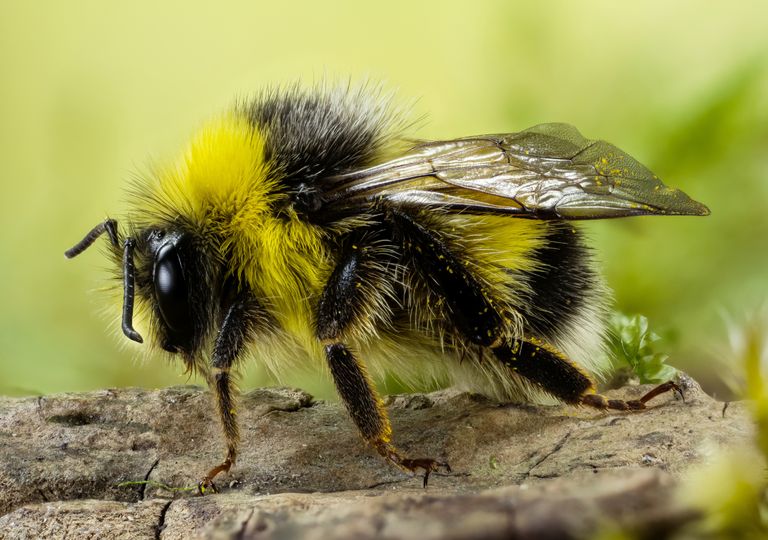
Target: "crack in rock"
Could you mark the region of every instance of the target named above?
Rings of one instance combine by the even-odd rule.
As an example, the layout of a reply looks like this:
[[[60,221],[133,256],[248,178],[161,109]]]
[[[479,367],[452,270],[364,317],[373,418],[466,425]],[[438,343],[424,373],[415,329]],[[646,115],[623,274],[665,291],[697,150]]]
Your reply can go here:
[[[251,509],[247,516],[243,521],[239,529],[234,537],[237,540],[243,540],[245,537],[247,527],[256,510],[255,509]]]
[[[163,506],[161,510],[159,515],[157,524],[155,527],[155,534],[154,536],[155,540],[161,540],[162,533],[166,526],[165,519],[166,521],[166,515],[170,507],[174,501],[170,501]]]
[[[147,487],[147,483],[152,472],[156,468],[160,461],[159,457],[154,462],[144,477],[144,483],[140,485],[139,496],[140,494],[140,500],[145,500],[146,489]]]
[[[571,436],[572,432],[568,431],[564,437],[562,437],[550,451],[546,453],[531,466],[525,474],[524,478],[528,478],[535,475],[532,474],[534,469],[538,467],[545,461],[550,457],[560,451]]]

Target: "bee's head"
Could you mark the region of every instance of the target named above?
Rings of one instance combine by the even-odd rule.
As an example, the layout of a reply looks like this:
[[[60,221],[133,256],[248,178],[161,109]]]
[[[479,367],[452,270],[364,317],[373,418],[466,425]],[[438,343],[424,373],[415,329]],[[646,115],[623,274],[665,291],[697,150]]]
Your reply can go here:
[[[191,362],[208,337],[216,314],[213,308],[217,303],[214,298],[220,289],[215,284],[217,271],[208,263],[209,259],[190,233],[166,227],[147,227],[120,241],[115,220],[108,220],[94,228],[82,241],[65,253],[68,258],[76,256],[92,244],[104,232],[108,233],[115,258],[120,262],[123,287],[122,331],[130,339],[142,344],[144,338],[132,327],[135,296],[145,301],[150,308],[152,333],[157,345],[168,352],[181,354]]]

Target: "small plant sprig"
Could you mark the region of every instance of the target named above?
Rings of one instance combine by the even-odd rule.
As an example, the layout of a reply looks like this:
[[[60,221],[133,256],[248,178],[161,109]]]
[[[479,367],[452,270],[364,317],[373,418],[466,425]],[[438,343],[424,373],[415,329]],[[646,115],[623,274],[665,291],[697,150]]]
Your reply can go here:
[[[658,383],[665,382],[673,379],[677,373],[676,368],[666,364],[669,356],[656,350],[661,338],[649,329],[648,319],[641,315],[629,316],[616,311],[611,317],[610,322],[609,347],[617,369],[628,368],[639,380],[640,384]]]

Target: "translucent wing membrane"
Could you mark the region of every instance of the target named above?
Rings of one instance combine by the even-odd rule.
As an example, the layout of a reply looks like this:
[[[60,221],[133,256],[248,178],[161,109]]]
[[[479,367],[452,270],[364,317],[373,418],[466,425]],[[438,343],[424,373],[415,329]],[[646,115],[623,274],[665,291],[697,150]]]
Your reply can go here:
[[[708,215],[709,209],[679,190],[667,187],[650,171],[626,153],[606,142],[586,139],[572,125],[551,123],[539,125],[517,133],[482,136],[418,144],[402,157],[370,168],[330,178],[327,203],[341,207],[379,198],[397,202],[467,211],[518,214],[522,217],[577,219],[592,219],[650,214],[691,215]]]

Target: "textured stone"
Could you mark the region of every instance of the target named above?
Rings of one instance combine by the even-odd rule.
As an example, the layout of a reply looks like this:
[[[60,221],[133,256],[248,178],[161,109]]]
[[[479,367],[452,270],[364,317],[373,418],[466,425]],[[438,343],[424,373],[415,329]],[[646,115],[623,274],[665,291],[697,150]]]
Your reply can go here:
[[[747,442],[753,429],[743,404],[732,402],[724,418],[721,404],[708,397],[687,378],[686,402],[670,394],[654,399],[652,408],[638,413],[607,412],[564,406],[502,405],[481,397],[449,391],[389,397],[388,402],[397,445],[411,457],[427,456],[451,462],[452,474],[434,474],[426,491],[419,481],[388,465],[362,442],[340,403],[315,402],[304,392],[288,389],[260,389],[245,393],[238,412],[242,430],[242,454],[231,474],[219,478],[220,494],[197,498],[192,491],[171,491],[159,485],[190,488],[224,455],[218,424],[206,390],[195,387],[177,387],[156,391],[128,389],[16,399],[0,398],[0,532],[7,538],[55,537],[242,538],[441,538],[500,537],[536,533],[538,537],[566,538],[589,531],[608,516],[638,527],[672,526],[693,516],[670,502],[670,487],[687,467],[702,458],[701,449]],[[630,386],[609,394],[628,399],[639,397],[650,387]],[[149,485],[119,485],[124,482],[150,480]]]

